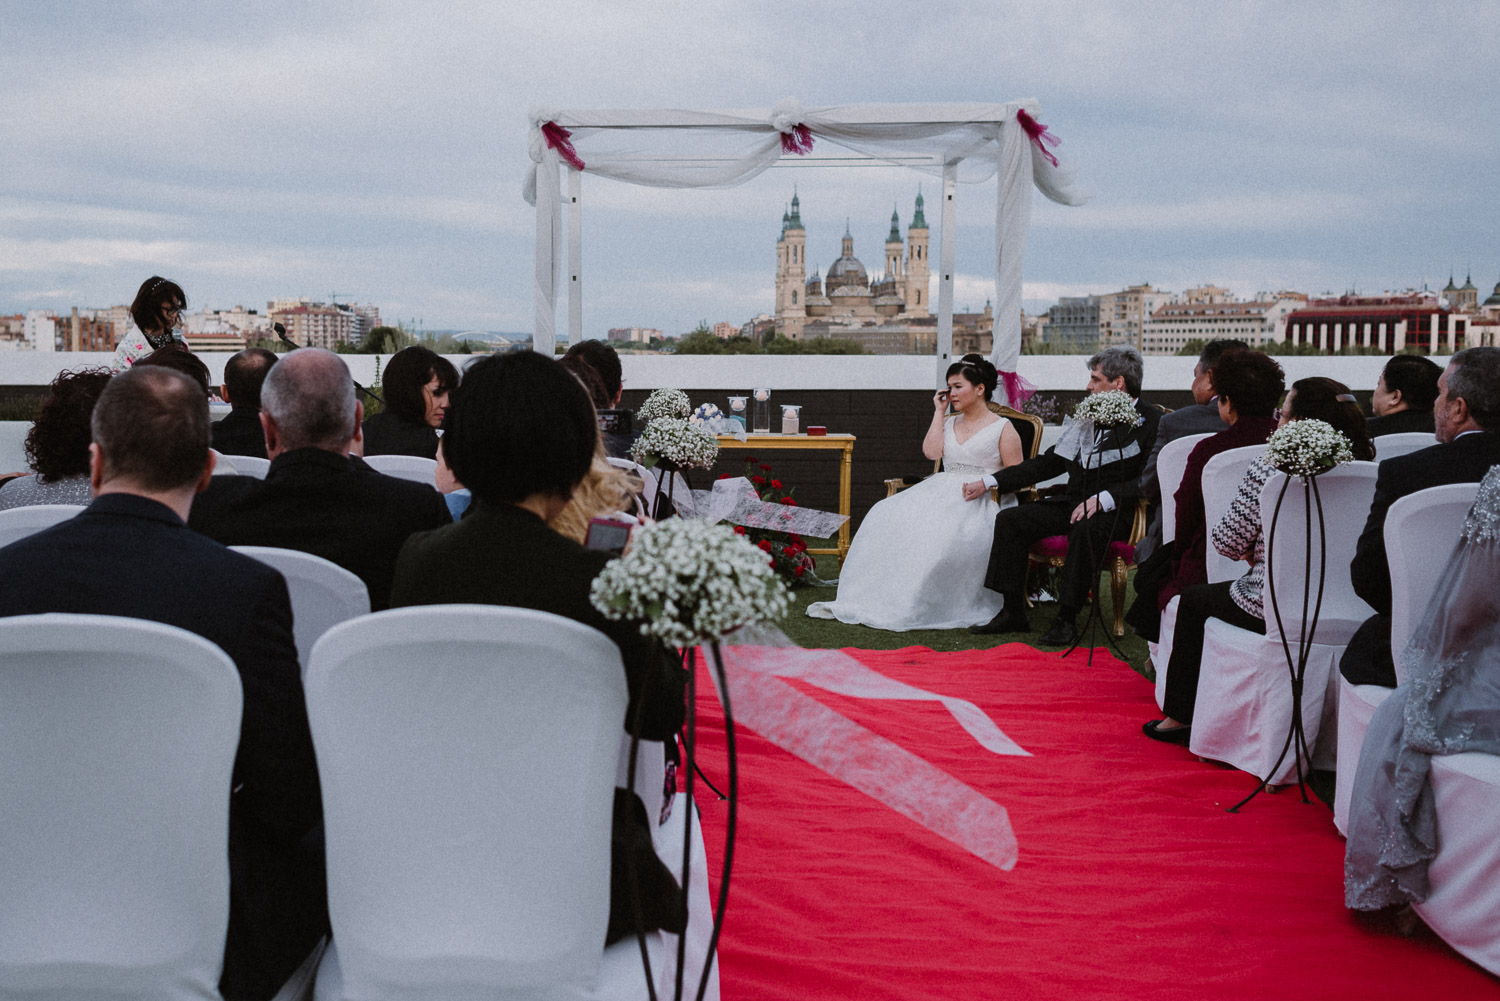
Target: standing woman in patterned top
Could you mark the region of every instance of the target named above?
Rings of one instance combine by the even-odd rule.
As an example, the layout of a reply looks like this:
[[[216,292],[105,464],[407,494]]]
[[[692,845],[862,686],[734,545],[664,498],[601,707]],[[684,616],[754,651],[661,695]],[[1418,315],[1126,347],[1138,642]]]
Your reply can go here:
[[[1143,724],[1143,732],[1153,739],[1184,745],[1188,744],[1200,674],[1205,625],[1208,618],[1217,618],[1244,629],[1265,634],[1262,594],[1264,580],[1265,542],[1261,531],[1260,492],[1275,470],[1262,455],[1251,464],[1229,509],[1212,532],[1211,544],[1225,557],[1250,563],[1248,570],[1235,581],[1191,586],[1181,592],[1162,706],[1167,718]],[[1375,454],[1364,416],[1347,386],[1329,378],[1317,377],[1295,381],[1285,400],[1278,427],[1299,419],[1323,420],[1349,439],[1355,460],[1371,461]]]
[[[117,373],[128,370],[138,359],[182,339],[175,329],[181,322],[182,313],[186,306],[185,292],[176,283],[158,276],[152,276],[142,284],[130,308],[133,324],[119,340],[112,366],[113,371]]]

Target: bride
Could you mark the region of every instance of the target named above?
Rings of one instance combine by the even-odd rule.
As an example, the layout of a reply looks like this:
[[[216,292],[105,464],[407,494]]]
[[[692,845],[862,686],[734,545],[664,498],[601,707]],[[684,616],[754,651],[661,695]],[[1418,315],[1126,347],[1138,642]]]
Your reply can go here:
[[[991,412],[986,405],[997,384],[996,368],[980,356],[971,353],[948,368],[945,389],[934,396],[935,413],[922,445],[928,459],[943,458],[943,471],[875,505],[866,516],[842,566],[835,601],[810,604],[807,615],[895,631],[962,628],[988,621],[1001,611],[1002,597],[982,586],[999,505],[992,499],[981,478],[1024,459],[1020,436],[1009,421]],[[1014,506],[1014,496],[1006,495],[1002,506]]]

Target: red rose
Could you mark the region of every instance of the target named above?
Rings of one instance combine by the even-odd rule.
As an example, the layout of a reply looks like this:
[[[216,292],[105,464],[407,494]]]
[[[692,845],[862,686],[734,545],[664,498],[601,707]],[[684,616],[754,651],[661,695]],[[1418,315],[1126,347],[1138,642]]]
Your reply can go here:
[[[805,572],[805,567],[799,565],[793,569],[794,576],[799,577],[803,576]]]
[[[772,466],[768,464],[761,464],[760,467],[763,471],[769,472],[772,468]]]
[[[735,526],[734,529],[735,533],[742,536],[746,534],[746,530],[744,526]]]
[[[764,486],[766,482],[765,478],[759,475],[755,475],[750,480],[757,486]]]
[[[731,474],[727,473],[723,473],[717,478],[720,480],[726,480],[731,478]]]
[[[797,506],[795,499],[790,496],[786,496],[781,499],[781,504],[792,506]]]
[[[746,456],[744,461],[748,464],[754,464],[756,461],[755,457],[751,456]]]
[[[772,488],[778,490],[782,489],[782,482],[778,479],[773,479],[769,482]]]
[[[763,540],[758,543],[759,548],[768,553],[772,551],[772,543],[768,540]]]
[[[773,558],[768,565],[774,570],[776,567],[776,562]]]

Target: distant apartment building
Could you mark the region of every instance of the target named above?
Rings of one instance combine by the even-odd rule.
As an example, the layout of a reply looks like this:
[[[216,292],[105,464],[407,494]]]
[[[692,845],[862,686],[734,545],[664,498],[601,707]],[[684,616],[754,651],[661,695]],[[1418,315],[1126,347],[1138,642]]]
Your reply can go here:
[[[288,338],[299,345],[318,347],[333,350],[338,344],[356,344],[371,330],[380,323],[379,312],[376,307],[356,304],[327,304],[300,298],[271,300],[268,304],[268,324],[280,322],[286,329]]]
[[[26,315],[24,326],[24,339],[30,349],[42,352],[52,352],[57,350],[57,322],[55,314],[40,310],[30,310]]]
[[[937,317],[930,316],[922,318],[896,319],[886,323],[852,323],[820,319],[807,321],[803,327],[801,340],[820,338],[834,338],[852,341],[859,344],[865,354],[935,354],[937,339]]]
[[[1056,305],[1048,310],[1043,342],[1060,348],[1064,353],[1077,354],[1088,354],[1097,350],[1100,342],[1100,295],[1077,297],[1061,297]]]
[[[775,318],[769,313],[760,313],[740,327],[739,335],[751,339],[758,339],[763,337],[767,331],[772,330],[775,326]]]
[[[1296,293],[1265,294],[1253,300],[1244,301],[1236,299],[1226,290],[1211,285],[1185,291],[1180,301],[1165,304],[1157,308],[1142,327],[1142,353],[1154,355],[1173,355],[1194,341],[1206,342],[1221,339],[1239,339],[1254,347],[1281,339],[1287,316],[1305,303],[1306,297]]]
[[[1099,296],[1098,319],[1098,342],[1102,347],[1124,345],[1143,349],[1144,323],[1158,308],[1174,301],[1176,297],[1172,293],[1156,290],[1149,284],[1142,284]]]
[[[1432,292],[1377,296],[1346,295],[1335,298],[1316,299],[1287,315],[1285,340],[1294,345],[1314,345],[1318,350],[1333,354],[1347,347],[1364,347],[1391,354],[1412,350],[1425,354],[1447,355],[1470,345],[1470,325],[1474,317],[1446,308]],[[1475,330],[1476,334],[1488,333],[1487,325],[1481,323]]]
[[[7,351],[20,350],[26,348],[25,333],[25,314],[16,314],[5,316],[0,316],[0,351]]]
[[[634,326],[622,328],[610,328],[607,332],[607,340],[611,342],[648,344],[654,340],[661,339],[665,336],[660,329]]]
[[[728,340],[739,335],[740,331],[740,327],[730,322],[725,321],[714,324],[711,329],[715,337],[720,340]]]

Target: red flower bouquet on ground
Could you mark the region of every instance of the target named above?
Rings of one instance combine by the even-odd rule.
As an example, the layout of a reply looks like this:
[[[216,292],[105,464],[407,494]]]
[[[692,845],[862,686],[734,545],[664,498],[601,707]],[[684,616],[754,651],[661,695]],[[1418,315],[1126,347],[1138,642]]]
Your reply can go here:
[[[797,534],[742,527],[735,530],[746,534],[748,539],[771,556],[771,564],[790,584],[829,584],[817,576],[815,562],[807,552],[807,543]],[[795,488],[787,487],[781,479],[773,476],[771,464],[758,463],[753,456],[745,459],[745,476],[753,485],[761,501],[796,507],[797,502],[792,495]]]

